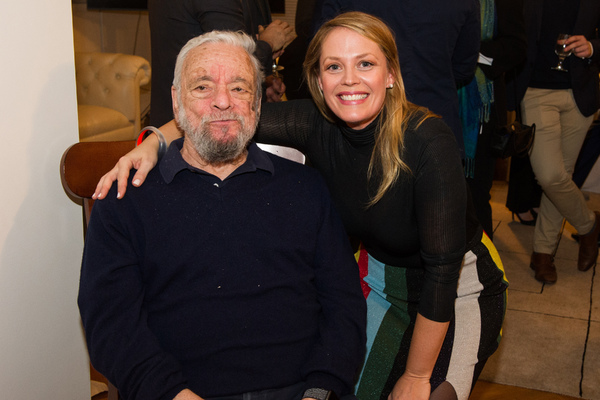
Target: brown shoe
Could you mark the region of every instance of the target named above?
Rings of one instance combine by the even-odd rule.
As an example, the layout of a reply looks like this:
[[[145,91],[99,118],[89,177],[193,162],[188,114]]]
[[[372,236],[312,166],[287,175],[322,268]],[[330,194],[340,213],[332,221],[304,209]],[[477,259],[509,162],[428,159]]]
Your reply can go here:
[[[592,231],[585,235],[581,235],[579,239],[580,247],[579,245],[578,266],[579,271],[586,271],[595,265],[596,265],[598,253],[598,239],[600,232],[600,213],[596,210],[595,213],[596,220]]]
[[[556,268],[554,264],[554,258],[551,254],[539,253],[533,252],[531,258],[530,266],[535,272],[535,279],[541,282],[546,283],[555,283],[557,280],[557,275]]]

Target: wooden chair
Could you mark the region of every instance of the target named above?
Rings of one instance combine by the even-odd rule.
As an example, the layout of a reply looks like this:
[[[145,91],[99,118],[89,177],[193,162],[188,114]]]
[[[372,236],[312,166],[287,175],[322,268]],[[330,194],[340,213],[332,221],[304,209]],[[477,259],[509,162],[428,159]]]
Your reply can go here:
[[[113,142],[85,142],[77,143],[68,148],[63,154],[60,165],[60,174],[63,187],[68,196],[83,207],[83,235],[85,235],[90,215],[94,201],[91,197],[100,178],[114,166],[120,157],[135,147],[135,141],[117,141]],[[118,391],[111,383],[106,380],[108,387],[108,400],[119,400]],[[93,377],[99,375],[90,365]]]
[[[83,224],[84,238],[92,207],[94,201],[91,197],[94,192],[99,179],[115,165],[120,157],[135,147],[135,141],[115,141],[113,142],[82,142],[74,144],[65,151],[62,157],[60,165],[60,174],[63,187],[68,196],[75,202],[83,206]]]

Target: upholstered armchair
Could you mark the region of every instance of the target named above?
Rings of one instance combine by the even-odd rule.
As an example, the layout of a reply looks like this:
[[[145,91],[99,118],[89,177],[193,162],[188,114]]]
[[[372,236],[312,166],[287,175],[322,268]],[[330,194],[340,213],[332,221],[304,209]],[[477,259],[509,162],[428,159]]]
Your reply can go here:
[[[83,52],[75,52],[75,59],[79,128],[79,137],[81,142],[92,141],[121,141],[135,139],[141,127],[140,87],[150,82],[151,70],[148,61],[138,56],[115,53]]]

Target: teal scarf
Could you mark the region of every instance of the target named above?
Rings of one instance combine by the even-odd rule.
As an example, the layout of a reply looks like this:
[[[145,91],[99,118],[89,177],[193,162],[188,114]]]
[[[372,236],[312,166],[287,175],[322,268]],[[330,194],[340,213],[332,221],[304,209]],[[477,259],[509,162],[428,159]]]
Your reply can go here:
[[[477,68],[474,77],[470,83],[458,89],[459,105],[459,114],[461,118],[465,151],[465,175],[472,179],[474,175],[474,160],[476,152],[478,134],[480,133],[482,124],[489,121],[491,105],[494,100],[493,85],[492,81],[487,78],[479,66]],[[494,38],[496,34],[496,19],[495,0],[480,0],[481,8],[481,42],[485,42]]]

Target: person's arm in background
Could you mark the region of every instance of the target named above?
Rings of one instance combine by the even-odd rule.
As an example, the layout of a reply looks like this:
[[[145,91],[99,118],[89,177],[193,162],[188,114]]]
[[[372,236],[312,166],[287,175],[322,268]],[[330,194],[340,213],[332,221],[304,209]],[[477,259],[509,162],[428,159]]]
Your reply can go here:
[[[271,73],[271,70],[274,60],[283,54],[286,47],[295,40],[296,35],[292,28],[285,22],[279,20],[275,20],[266,27],[259,26],[259,30],[258,37],[256,54],[261,62],[266,77],[264,85],[265,89],[263,97],[263,102],[278,102],[282,100],[282,97],[286,90],[286,87],[281,78]],[[267,44],[266,48],[263,44]]]
[[[600,61],[600,54],[598,53],[598,49],[600,46],[600,39],[592,39],[588,40],[585,36],[581,35],[575,35],[568,38],[565,43],[568,45],[565,50],[572,50],[574,56],[584,59],[590,59],[598,64]]]
[[[285,48],[294,40],[296,36],[292,27],[286,22],[279,20],[275,20],[265,27],[260,26],[258,36],[258,45],[261,41],[269,45],[271,61],[282,54]],[[260,60],[260,54],[256,54],[258,55]]]
[[[479,64],[479,66],[488,78],[492,80],[524,62],[526,57],[527,45],[523,12],[523,0],[496,0],[497,20],[497,36],[492,40],[481,43],[480,53],[489,58],[493,59],[492,65]]]
[[[581,23],[581,30],[573,32],[573,35],[566,40],[567,45],[566,50],[571,50],[573,51],[572,55],[585,60],[589,63],[595,63],[596,65],[600,65],[600,39],[599,35],[600,29],[600,11],[595,4],[595,9],[591,6],[587,6],[586,10],[580,10],[580,12],[586,13],[586,21]]]
[[[461,27],[459,35],[452,56],[453,74],[457,87],[469,82],[474,75],[479,54],[481,32],[480,11],[479,1],[471,1],[464,23]]]

